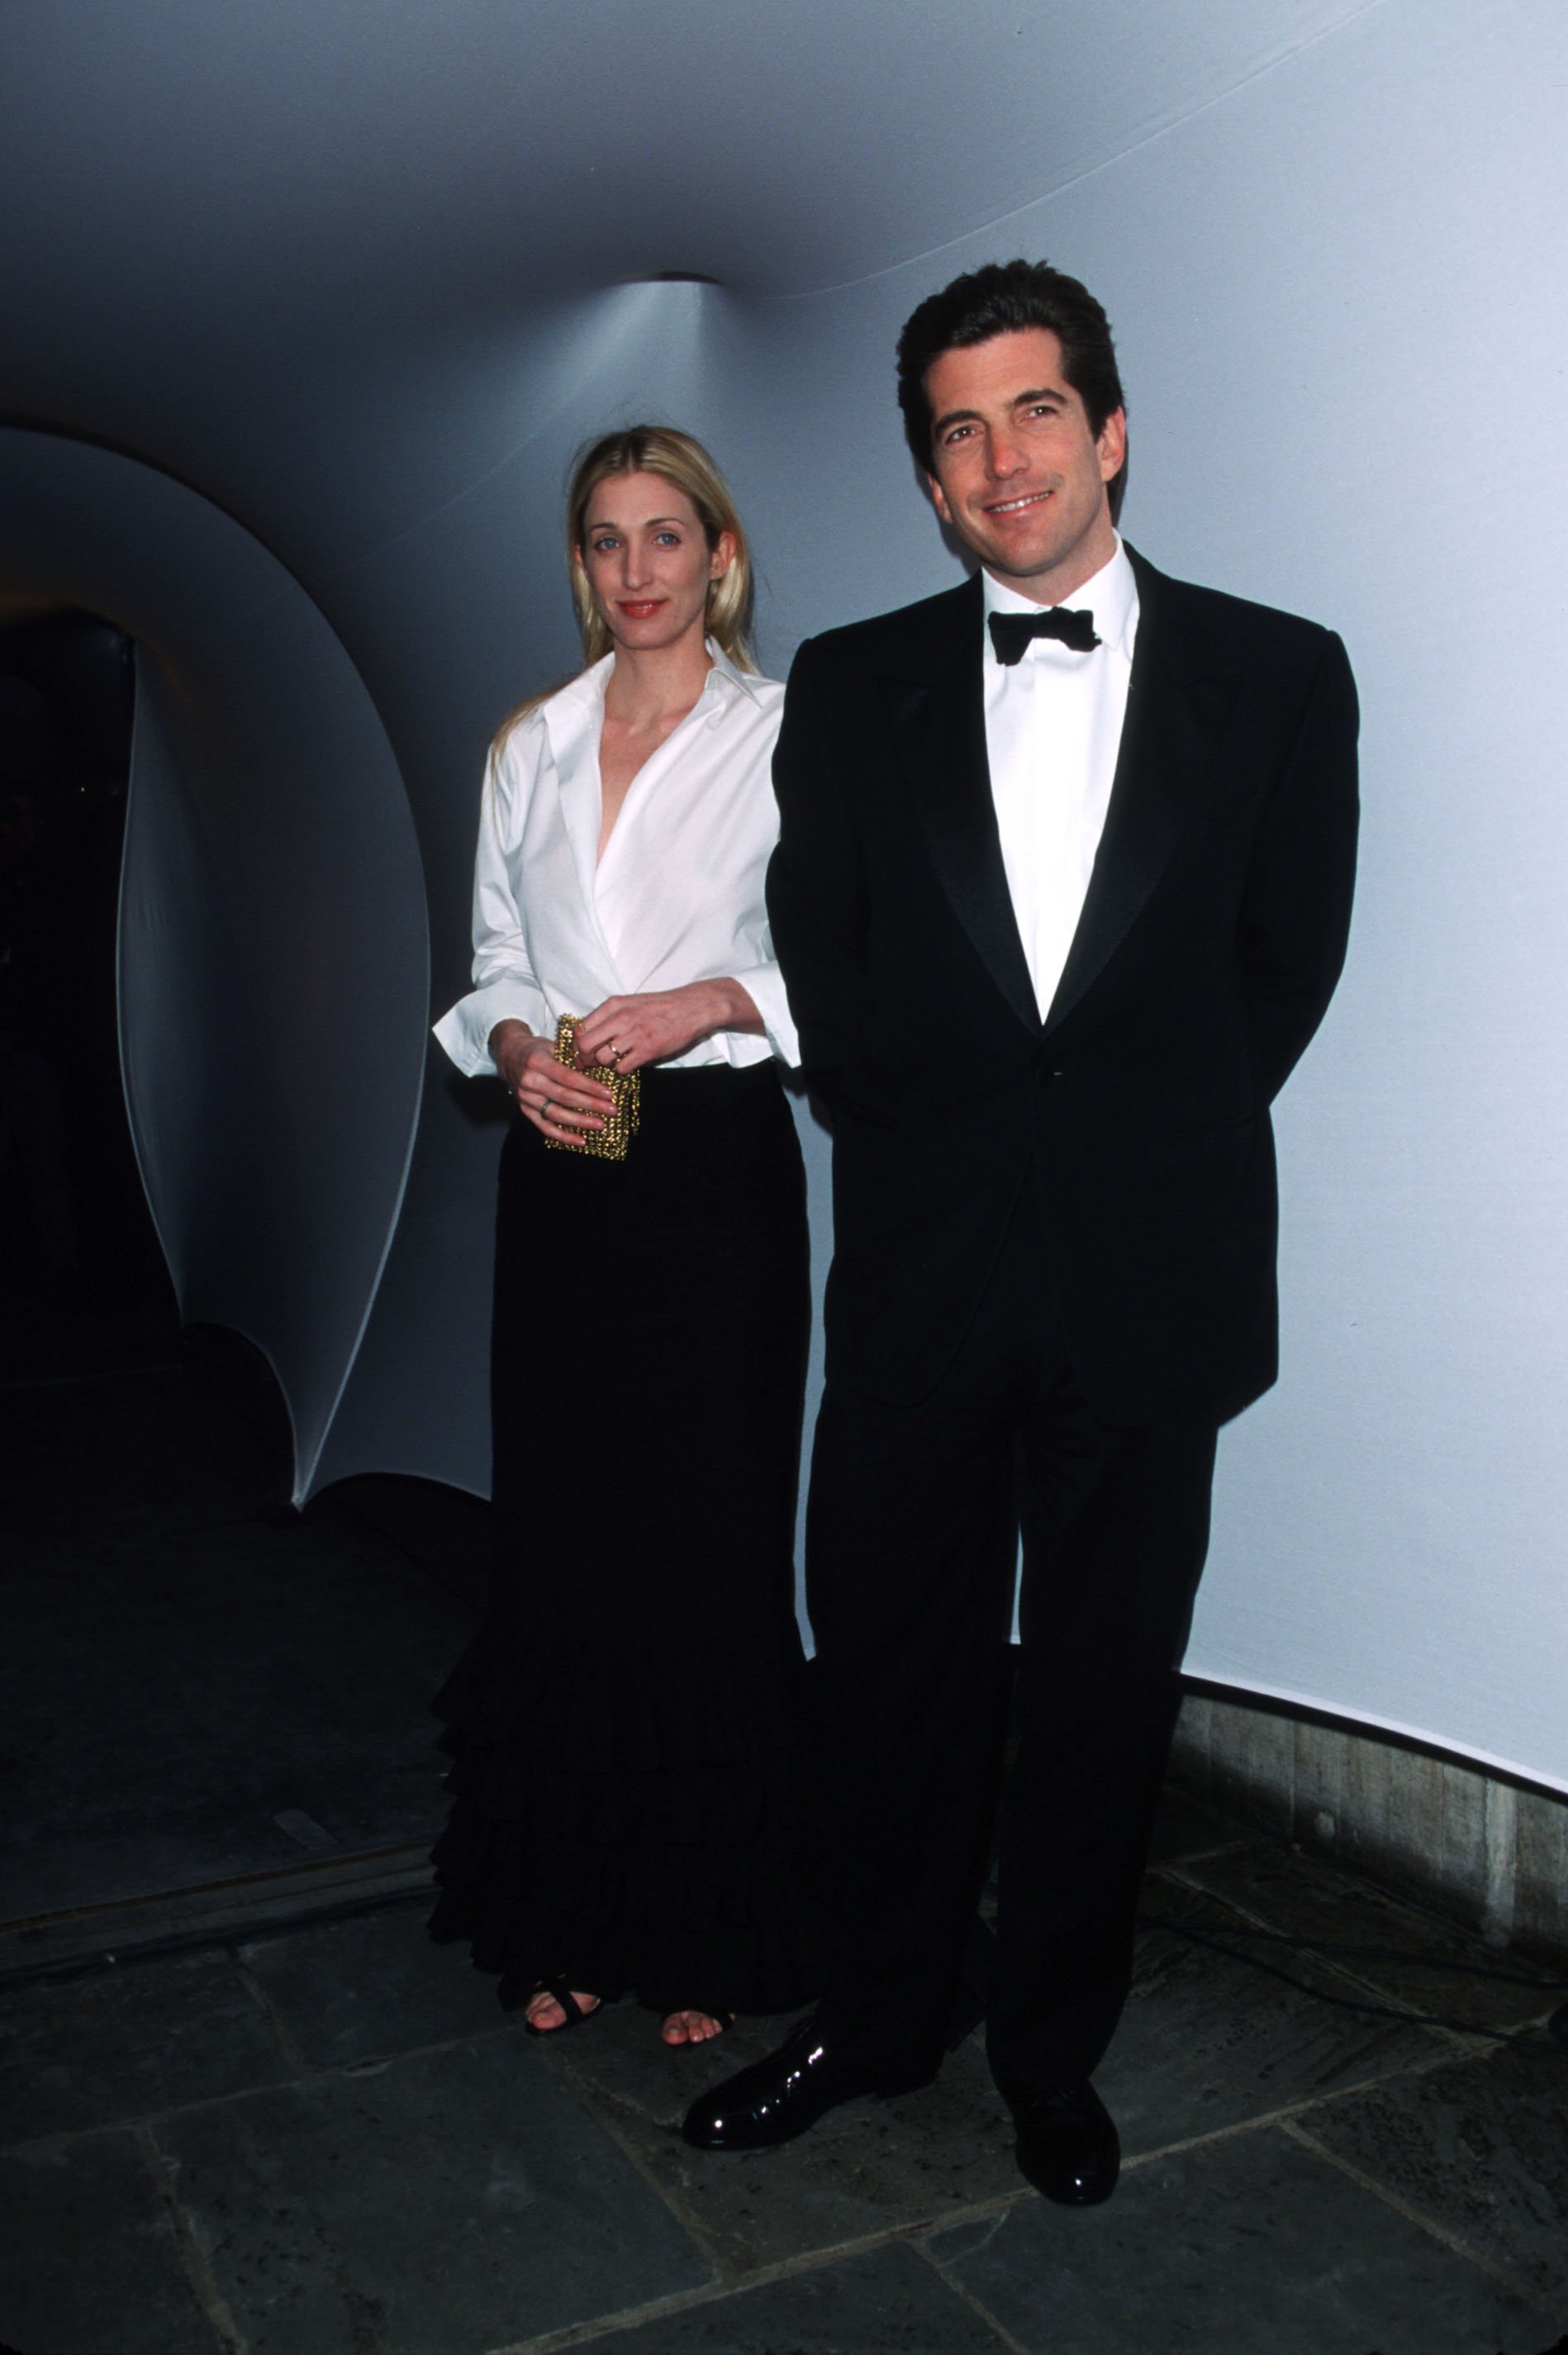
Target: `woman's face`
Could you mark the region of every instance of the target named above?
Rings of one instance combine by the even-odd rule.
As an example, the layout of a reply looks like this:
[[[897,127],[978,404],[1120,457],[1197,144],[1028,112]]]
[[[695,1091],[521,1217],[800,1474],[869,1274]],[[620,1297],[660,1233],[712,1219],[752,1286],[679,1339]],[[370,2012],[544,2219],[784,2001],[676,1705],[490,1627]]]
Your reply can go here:
[[[588,502],[579,555],[597,608],[618,647],[639,652],[665,648],[703,634],[709,584],[724,575],[736,555],[733,536],[724,532],[710,550],[700,519],[687,495],[666,476],[651,471],[612,474],[596,486]]]

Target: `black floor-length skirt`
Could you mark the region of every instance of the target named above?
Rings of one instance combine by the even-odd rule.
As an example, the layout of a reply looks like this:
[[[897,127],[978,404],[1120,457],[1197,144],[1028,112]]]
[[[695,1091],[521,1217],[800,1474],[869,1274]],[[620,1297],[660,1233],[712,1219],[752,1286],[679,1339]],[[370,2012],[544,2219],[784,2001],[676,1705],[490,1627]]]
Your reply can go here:
[[[440,1888],[431,1934],[470,1942],[477,1966],[502,1973],[502,2001],[515,2004],[546,1976],[609,1998],[629,1992],[653,2008],[767,2012],[800,2003],[817,1990],[804,1767],[798,1738],[802,1661],[793,1610],[793,1527],[810,1311],[803,1168],[792,1118],[774,1064],[643,1072],[641,1127],[620,1164],[548,1149],[530,1124],[517,1122],[502,1154],[493,1350],[494,1578],[487,1620],[436,1702],[454,1755],[452,1817],[434,1854]]]

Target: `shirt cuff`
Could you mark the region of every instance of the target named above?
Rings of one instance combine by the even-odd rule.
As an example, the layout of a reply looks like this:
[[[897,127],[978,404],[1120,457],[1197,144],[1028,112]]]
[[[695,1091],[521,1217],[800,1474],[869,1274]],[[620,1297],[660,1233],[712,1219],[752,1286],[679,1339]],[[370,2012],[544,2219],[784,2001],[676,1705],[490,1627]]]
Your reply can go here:
[[[549,1036],[553,1030],[544,996],[533,984],[517,981],[497,981],[473,992],[458,1002],[433,1027],[434,1035],[455,1066],[467,1076],[493,1075],[497,1070],[488,1046],[489,1035],[497,1024],[505,1019],[519,1019],[537,1035]]]
[[[770,961],[734,973],[731,976],[747,992],[761,1017],[765,1036],[772,1052],[782,1063],[792,1068],[799,1064],[799,1038],[790,1014],[781,970],[776,961]]]

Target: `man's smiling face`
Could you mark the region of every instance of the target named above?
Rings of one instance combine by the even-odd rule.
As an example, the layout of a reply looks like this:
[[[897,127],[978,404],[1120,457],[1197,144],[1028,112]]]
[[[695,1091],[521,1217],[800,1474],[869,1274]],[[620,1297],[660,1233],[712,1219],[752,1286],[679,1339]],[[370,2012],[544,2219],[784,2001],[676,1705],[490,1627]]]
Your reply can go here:
[[[1064,601],[1108,559],[1116,547],[1107,490],[1125,456],[1125,417],[1117,410],[1095,435],[1080,396],[1065,380],[1058,336],[1044,328],[1003,332],[980,344],[942,352],[926,373],[926,389],[931,414],[934,470],[929,479],[938,511],[1000,582],[1044,605]]]

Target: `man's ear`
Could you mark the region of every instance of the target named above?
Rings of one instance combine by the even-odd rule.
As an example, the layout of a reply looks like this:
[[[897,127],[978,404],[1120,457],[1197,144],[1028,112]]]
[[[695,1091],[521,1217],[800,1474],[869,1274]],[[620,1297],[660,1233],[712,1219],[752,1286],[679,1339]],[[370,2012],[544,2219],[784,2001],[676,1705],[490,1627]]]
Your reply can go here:
[[[926,470],[926,478],[933,503],[939,518],[950,527],[953,523],[953,517],[944,491],[938,479],[930,470]]]
[[[1126,458],[1127,436],[1125,411],[1118,408],[1107,416],[1097,438],[1097,446],[1102,480],[1108,484],[1119,471]]]

